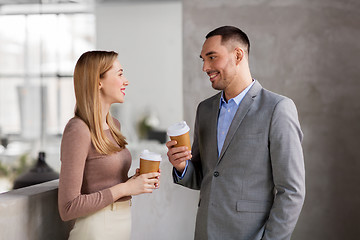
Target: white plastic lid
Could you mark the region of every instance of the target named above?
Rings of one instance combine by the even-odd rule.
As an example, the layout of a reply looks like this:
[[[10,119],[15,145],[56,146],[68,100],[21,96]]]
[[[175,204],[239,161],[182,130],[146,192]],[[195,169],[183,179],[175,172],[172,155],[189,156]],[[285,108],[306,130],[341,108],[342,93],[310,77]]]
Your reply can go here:
[[[167,129],[167,132],[168,136],[178,136],[184,134],[190,130],[189,126],[187,125],[185,121],[181,121],[183,122],[179,122],[172,125]]]
[[[153,152],[150,152],[150,151],[146,149],[141,153],[140,158],[141,158],[145,160],[154,161],[160,161],[162,160],[161,155]]]

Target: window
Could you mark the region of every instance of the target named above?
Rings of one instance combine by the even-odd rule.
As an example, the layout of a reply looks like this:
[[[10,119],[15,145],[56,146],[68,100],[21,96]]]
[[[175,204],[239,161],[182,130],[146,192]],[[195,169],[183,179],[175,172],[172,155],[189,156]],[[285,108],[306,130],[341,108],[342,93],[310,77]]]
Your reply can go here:
[[[11,11],[4,13],[4,6],[0,6],[0,156],[0,193],[11,189],[13,180],[28,166],[33,165],[38,151],[46,151],[47,162],[55,171],[59,171],[60,167],[59,154],[60,136],[66,123],[73,114],[75,103],[72,74],[77,60],[83,52],[95,49],[95,16],[89,7],[76,7],[78,3],[67,4],[51,4],[51,9],[39,12],[39,6],[27,5],[14,5]]]
[[[0,15],[0,134],[19,134],[25,138],[37,138],[44,134],[60,134],[67,121],[73,114],[75,103],[72,78],[73,71],[76,61],[83,52],[93,49],[95,45],[95,21],[93,13],[51,13],[47,14],[28,14]]]

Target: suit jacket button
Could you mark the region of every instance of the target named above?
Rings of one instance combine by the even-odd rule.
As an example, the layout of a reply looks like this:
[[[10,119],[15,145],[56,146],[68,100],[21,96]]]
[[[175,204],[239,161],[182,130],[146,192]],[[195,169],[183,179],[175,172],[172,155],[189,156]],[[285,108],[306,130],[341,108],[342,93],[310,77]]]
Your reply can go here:
[[[219,172],[217,171],[214,172],[214,177],[218,177],[219,176]]]

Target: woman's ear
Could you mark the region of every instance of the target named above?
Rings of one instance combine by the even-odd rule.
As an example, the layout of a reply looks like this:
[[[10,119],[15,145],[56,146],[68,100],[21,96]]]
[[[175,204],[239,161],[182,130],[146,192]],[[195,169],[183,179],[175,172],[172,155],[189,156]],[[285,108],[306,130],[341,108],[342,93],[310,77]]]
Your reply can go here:
[[[102,84],[100,80],[99,85],[98,87],[100,91],[101,87],[102,89]]]

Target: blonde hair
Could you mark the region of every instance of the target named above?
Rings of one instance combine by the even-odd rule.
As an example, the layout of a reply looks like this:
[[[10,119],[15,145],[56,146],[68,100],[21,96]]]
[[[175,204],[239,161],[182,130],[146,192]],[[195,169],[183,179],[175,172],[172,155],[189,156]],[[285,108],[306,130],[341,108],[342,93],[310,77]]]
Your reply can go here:
[[[112,66],[118,55],[116,52],[110,51],[90,51],[82,54],[76,64],[74,72],[74,85],[76,101],[75,115],[84,121],[89,128],[91,135],[92,142],[98,152],[102,154],[109,154],[121,151],[127,144],[125,137],[121,134],[120,129],[118,129],[113,121],[112,117],[109,112],[106,117],[106,121],[109,127],[111,133],[118,145],[113,144],[105,135],[101,121],[101,108],[99,88],[100,80],[104,75]]]

